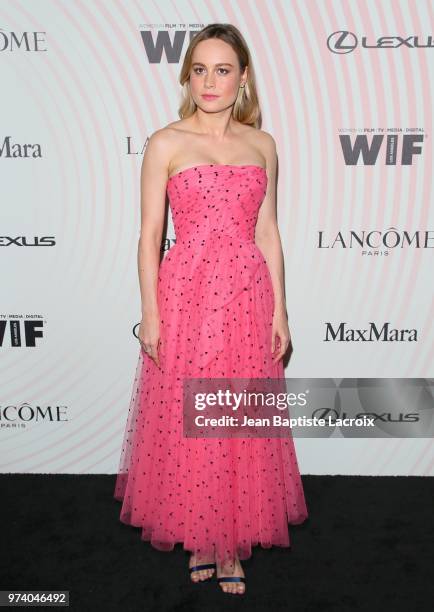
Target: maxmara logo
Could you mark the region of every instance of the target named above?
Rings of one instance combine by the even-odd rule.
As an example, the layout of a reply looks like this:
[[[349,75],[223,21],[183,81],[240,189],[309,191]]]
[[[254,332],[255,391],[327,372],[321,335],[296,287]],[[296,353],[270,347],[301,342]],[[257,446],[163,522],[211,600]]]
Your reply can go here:
[[[340,231],[328,236],[324,230],[318,231],[318,242],[317,247],[324,249],[355,249],[362,250],[362,254],[367,254],[373,250],[385,249],[389,250],[410,248],[417,249],[428,249],[434,247],[434,230],[417,230],[413,232],[401,231],[393,227],[383,230],[354,230]]]
[[[162,63],[163,52],[166,63],[179,63],[183,52],[184,46],[188,45],[190,41],[204,25],[199,24],[188,25],[188,29],[180,30],[176,30],[171,32],[167,29],[163,30],[147,29],[140,30],[142,41],[149,63],[154,64]]]
[[[414,156],[421,154],[425,134],[390,134],[386,136],[382,134],[376,134],[371,137],[364,135],[357,135],[352,143],[350,134],[340,134],[339,138],[345,163],[347,165],[357,165],[360,157],[362,158],[362,165],[375,165],[379,159],[386,165],[412,165]],[[383,155],[379,158],[381,150]]]
[[[11,142],[11,136],[6,136],[0,146],[0,158],[42,158],[41,146],[39,144],[21,143]]]
[[[333,32],[327,39],[327,47],[331,52],[339,54],[345,54],[354,51],[358,46],[367,49],[395,49],[404,46],[410,48],[433,48],[434,44],[433,37],[430,35],[423,37],[412,35],[406,37],[398,36],[382,36],[369,43],[366,36],[361,37],[360,44],[357,37],[353,32],[343,30]]]
[[[387,342],[394,342],[417,341],[417,329],[400,329],[392,328],[390,322],[385,322],[381,327],[377,327],[376,322],[369,322],[369,327],[362,329],[358,329],[348,328],[346,322],[342,322],[335,326],[331,323],[327,321],[326,326],[326,332],[324,341],[353,342],[372,342],[376,341]]]
[[[0,29],[0,51],[7,51],[12,52],[18,50],[29,52],[46,52],[47,48],[45,47],[46,39],[46,32],[38,31],[27,31],[23,32],[7,31],[1,28]]]

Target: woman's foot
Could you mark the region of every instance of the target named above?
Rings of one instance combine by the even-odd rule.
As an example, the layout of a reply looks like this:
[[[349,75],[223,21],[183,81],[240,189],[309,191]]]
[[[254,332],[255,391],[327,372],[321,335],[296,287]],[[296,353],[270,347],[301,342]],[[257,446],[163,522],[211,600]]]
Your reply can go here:
[[[217,563],[217,579],[225,577],[231,578],[240,577],[245,578],[244,572],[238,557],[235,559],[233,573],[231,570],[230,566],[221,565]],[[239,594],[245,594],[245,581],[225,581],[223,580],[218,583],[224,592]]]
[[[209,579],[213,574],[215,572],[215,568],[209,568],[191,572],[191,580],[194,582],[198,582]],[[189,568],[191,568],[198,565],[215,563],[215,559],[211,557],[199,557],[193,552],[190,557]]]

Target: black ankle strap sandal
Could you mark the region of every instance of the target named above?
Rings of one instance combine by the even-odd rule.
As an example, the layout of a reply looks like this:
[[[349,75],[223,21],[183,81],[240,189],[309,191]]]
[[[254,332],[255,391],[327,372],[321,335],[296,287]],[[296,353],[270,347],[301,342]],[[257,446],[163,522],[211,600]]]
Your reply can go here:
[[[189,569],[190,573],[194,572],[195,571],[200,571],[200,570],[216,568],[216,564],[214,563],[208,563],[210,564],[205,564],[194,566],[190,568]]]

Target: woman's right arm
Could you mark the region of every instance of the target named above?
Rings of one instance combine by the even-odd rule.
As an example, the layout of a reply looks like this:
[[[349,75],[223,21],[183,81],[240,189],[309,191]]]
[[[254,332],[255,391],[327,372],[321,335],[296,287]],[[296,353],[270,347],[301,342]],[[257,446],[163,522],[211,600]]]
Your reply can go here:
[[[168,169],[168,137],[164,130],[158,130],[151,135],[144,153],[141,169],[140,187],[141,225],[137,256],[141,301],[142,320],[139,329],[139,339],[143,345],[151,349],[147,353],[159,367],[158,345],[160,336],[159,327],[159,316],[157,298],[157,287],[165,209],[165,200]]]

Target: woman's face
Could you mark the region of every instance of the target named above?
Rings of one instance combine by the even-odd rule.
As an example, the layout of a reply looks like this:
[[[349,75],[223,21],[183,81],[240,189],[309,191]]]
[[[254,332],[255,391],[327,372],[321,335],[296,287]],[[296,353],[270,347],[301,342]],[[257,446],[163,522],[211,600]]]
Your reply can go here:
[[[192,97],[199,108],[207,112],[218,112],[232,105],[235,101],[238,94],[240,83],[244,83],[247,69],[241,74],[237,55],[230,45],[219,39],[207,39],[199,43],[193,51],[190,75],[190,86]]]

